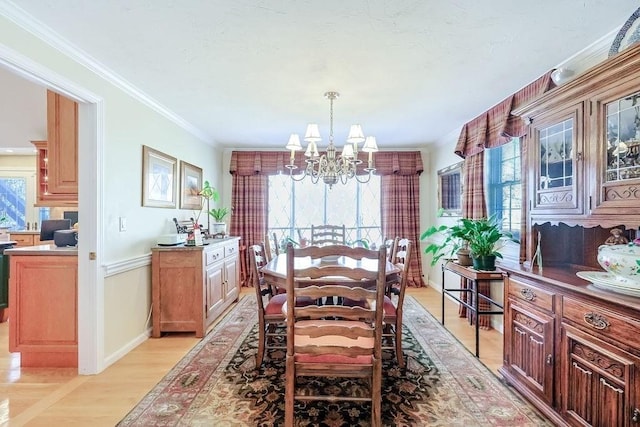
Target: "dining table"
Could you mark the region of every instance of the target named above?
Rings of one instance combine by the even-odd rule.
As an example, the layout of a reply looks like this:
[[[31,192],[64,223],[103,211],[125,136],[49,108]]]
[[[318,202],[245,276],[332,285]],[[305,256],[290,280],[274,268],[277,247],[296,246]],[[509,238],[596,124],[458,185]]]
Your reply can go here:
[[[330,260],[324,258],[313,259],[309,257],[297,257],[294,261],[294,268],[299,269],[311,267],[315,265],[326,265],[333,264],[353,268],[360,268],[371,271],[377,271],[378,267],[378,260],[368,259],[363,259],[359,260],[344,256],[330,258]],[[282,289],[286,288],[287,270],[287,254],[283,253],[276,256],[261,268],[265,283],[273,287]],[[399,282],[399,277],[402,269],[387,260],[385,268],[387,288]]]

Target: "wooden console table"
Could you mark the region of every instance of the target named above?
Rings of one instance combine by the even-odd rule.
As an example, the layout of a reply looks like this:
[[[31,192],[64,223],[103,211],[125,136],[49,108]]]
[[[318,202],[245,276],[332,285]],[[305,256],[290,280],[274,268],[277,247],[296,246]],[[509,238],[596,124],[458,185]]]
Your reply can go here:
[[[479,283],[485,281],[493,281],[498,280],[502,282],[503,278],[502,272],[498,271],[484,271],[476,270],[471,267],[462,266],[453,261],[449,260],[442,263],[442,315],[441,322],[444,327],[445,321],[445,296],[447,295],[467,308],[475,318],[475,356],[479,357],[479,316],[484,315],[504,315],[504,306],[487,296],[479,293]],[[462,288],[445,288],[445,271],[450,271],[465,279],[469,286]],[[491,304],[498,307],[501,310],[479,310],[479,297]],[[472,298],[471,304],[453,294],[457,292],[460,293],[471,294]]]

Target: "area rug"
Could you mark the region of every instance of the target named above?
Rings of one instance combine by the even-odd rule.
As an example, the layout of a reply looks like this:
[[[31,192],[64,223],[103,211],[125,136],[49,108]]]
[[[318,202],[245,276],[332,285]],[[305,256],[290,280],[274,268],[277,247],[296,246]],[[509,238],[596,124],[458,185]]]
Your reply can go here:
[[[262,367],[255,369],[255,356],[257,349],[257,321],[255,297],[247,296],[169,372],[117,426],[279,426],[284,424],[284,353],[278,350],[269,352]],[[536,410],[516,394],[460,344],[448,331],[412,297],[408,296],[405,301],[403,342],[407,364],[405,371],[399,368],[392,353],[385,354],[383,373],[383,426],[552,426]],[[358,403],[301,403],[296,406],[296,426],[369,426],[369,405]],[[304,387],[351,389],[356,393],[359,385],[349,380],[329,378],[308,381]]]

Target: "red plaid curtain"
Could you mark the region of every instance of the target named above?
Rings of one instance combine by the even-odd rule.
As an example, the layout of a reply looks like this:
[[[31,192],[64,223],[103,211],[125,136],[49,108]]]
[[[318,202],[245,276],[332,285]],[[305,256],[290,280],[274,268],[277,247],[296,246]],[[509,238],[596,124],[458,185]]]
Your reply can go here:
[[[382,175],[381,180],[381,208],[382,236],[406,238],[412,240],[411,257],[408,273],[408,286],[419,287],[424,287],[423,275],[420,250],[419,209],[420,194],[419,189],[419,174],[411,175]]]
[[[484,149],[498,147],[508,142],[514,137],[523,137],[526,132],[526,126],[521,118],[510,113],[514,110],[520,108],[554,87],[551,77],[552,70],[536,80],[464,125],[454,152],[464,158],[463,214],[464,218],[482,218],[487,216],[484,183]],[[522,224],[523,236],[520,251],[520,259],[524,256],[526,204],[523,204]],[[479,320],[481,329],[490,329],[490,316],[482,316]],[[490,287],[488,283],[482,283],[478,291],[485,296],[490,294]],[[490,306],[486,301],[479,299],[479,310],[489,310]],[[468,316],[465,306],[460,306],[459,313],[461,317]],[[526,194],[526,184],[523,180],[522,191]],[[465,287],[469,284],[461,279],[461,286]]]

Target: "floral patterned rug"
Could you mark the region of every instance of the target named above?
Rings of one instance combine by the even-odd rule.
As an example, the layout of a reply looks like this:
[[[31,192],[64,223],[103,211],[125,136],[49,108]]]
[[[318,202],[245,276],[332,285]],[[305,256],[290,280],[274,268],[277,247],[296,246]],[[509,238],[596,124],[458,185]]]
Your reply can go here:
[[[279,426],[284,424],[284,352],[270,351],[261,369],[256,369],[254,358],[257,351],[255,298],[247,296],[168,373],[117,426]],[[405,302],[403,345],[407,359],[406,371],[399,369],[392,353],[385,354],[383,389],[383,425],[388,426],[552,426],[537,411],[476,359],[414,299],[408,295]],[[355,403],[300,403],[296,406],[296,426],[369,426],[369,405]],[[309,379],[303,387],[349,389],[356,394],[361,386],[356,380],[328,378],[324,380]]]

